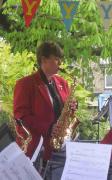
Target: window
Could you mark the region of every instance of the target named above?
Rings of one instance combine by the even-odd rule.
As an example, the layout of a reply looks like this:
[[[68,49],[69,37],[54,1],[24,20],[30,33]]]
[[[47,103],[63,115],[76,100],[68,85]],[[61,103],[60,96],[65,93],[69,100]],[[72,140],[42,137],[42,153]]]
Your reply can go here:
[[[110,58],[104,59],[100,58],[100,65],[108,65],[109,64]]]
[[[105,68],[105,88],[112,88],[112,75],[108,74],[107,73]]]

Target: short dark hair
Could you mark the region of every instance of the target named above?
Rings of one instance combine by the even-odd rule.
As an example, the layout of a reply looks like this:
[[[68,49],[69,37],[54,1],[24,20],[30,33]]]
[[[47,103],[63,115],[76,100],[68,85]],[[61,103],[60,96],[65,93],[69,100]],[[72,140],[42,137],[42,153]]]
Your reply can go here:
[[[45,41],[47,42],[43,42],[39,47],[37,47],[36,55],[38,64],[41,65],[41,57],[43,56],[47,58],[48,58],[52,55],[56,56],[57,57],[62,58],[63,56],[63,51],[59,45],[55,43],[50,41]]]

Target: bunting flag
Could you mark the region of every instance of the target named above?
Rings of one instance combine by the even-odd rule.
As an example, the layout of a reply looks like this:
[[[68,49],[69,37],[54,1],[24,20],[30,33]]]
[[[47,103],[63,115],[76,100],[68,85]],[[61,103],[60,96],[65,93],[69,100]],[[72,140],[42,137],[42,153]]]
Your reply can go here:
[[[24,16],[26,28],[27,27],[30,25],[32,19],[35,14],[37,9],[39,6],[41,0],[21,0],[23,9]]]
[[[102,1],[104,2],[98,2],[98,6],[100,11],[101,16],[104,28],[106,29],[104,30],[108,30],[109,28],[112,24],[112,2],[106,1]]]
[[[59,3],[61,10],[65,26],[67,31],[70,29],[73,19],[74,15],[76,14],[79,3],[79,1],[62,1],[60,0]]]

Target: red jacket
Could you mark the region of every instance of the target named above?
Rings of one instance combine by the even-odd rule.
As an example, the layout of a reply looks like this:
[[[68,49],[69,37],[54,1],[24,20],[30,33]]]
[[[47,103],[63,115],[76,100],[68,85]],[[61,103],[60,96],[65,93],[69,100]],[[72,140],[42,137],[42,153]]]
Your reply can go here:
[[[25,77],[17,81],[14,92],[14,118],[17,119],[21,119],[23,120],[25,125],[30,131],[32,136],[32,140],[29,144],[27,151],[27,155],[30,157],[32,156],[38,144],[41,134],[44,138],[45,155],[44,159],[49,159],[50,158],[51,150],[49,140],[50,138],[46,136],[49,129],[49,128],[54,121],[54,116],[53,107],[46,87],[40,76],[39,72],[36,72],[35,74]],[[66,99],[69,93],[69,90],[67,82],[61,77],[57,75],[54,75],[53,78],[55,82],[57,89],[58,92],[63,102],[65,102]],[[18,131],[23,135],[22,131],[20,127],[17,127]],[[19,144],[19,141],[17,137],[17,141]]]
[[[103,144],[112,144],[112,129],[110,129],[105,136],[101,141],[100,143]]]

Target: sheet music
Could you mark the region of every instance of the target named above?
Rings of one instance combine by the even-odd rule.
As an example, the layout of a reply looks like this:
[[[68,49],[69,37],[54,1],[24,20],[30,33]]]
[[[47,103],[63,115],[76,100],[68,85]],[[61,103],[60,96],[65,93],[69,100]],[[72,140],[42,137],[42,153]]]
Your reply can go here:
[[[24,154],[20,154],[19,156],[15,158],[16,159],[11,162],[7,163],[7,164],[4,168],[0,170],[0,179],[5,180],[42,180],[41,176],[39,174],[33,166],[30,160],[31,159],[26,158]]]
[[[0,154],[0,180],[42,180],[41,176],[40,175],[37,171],[33,166],[32,162],[30,160],[22,151],[16,143],[11,143],[10,145],[3,150]]]
[[[110,162],[111,152],[112,146],[110,145],[99,144],[87,143],[71,142],[67,142],[66,147],[66,161],[63,173],[61,179],[62,180],[102,180],[107,180],[108,171]]]
[[[22,152],[18,145],[16,145],[18,144],[14,142],[12,143],[2,151],[0,153],[0,169],[4,167],[2,166],[4,166],[9,162],[13,160],[19,155],[22,153]]]

